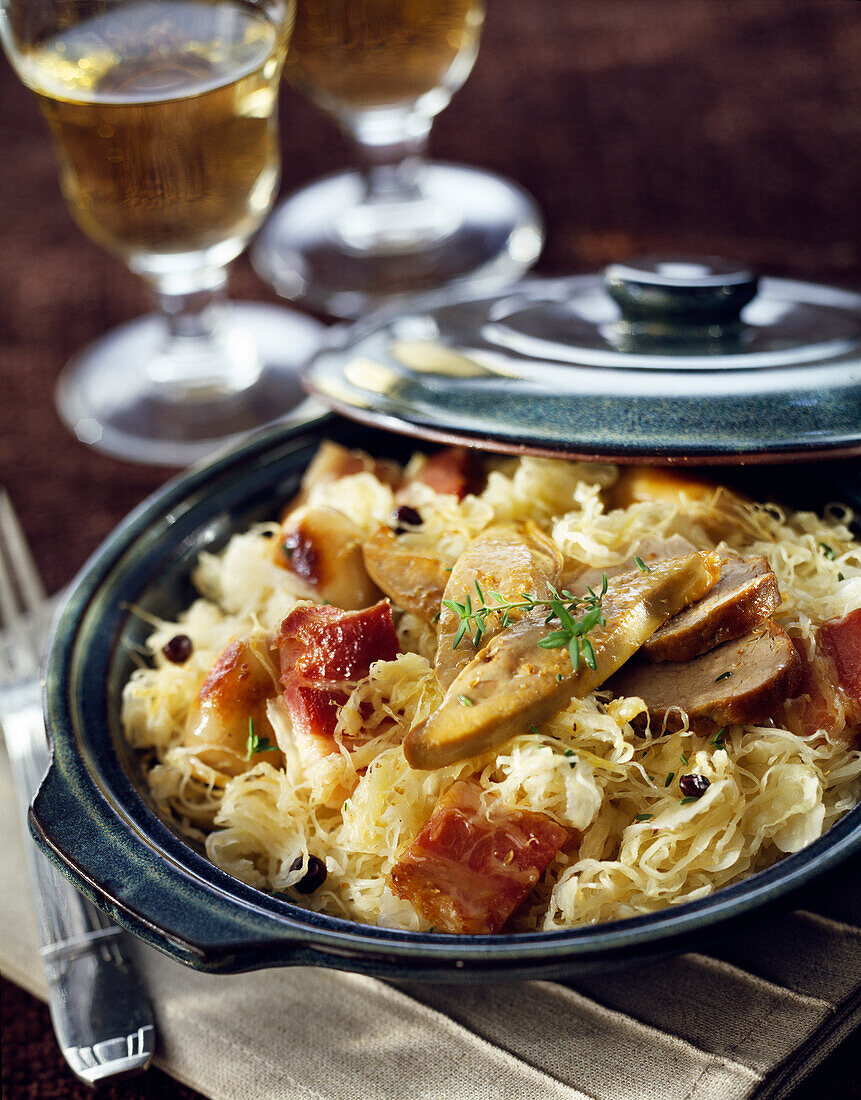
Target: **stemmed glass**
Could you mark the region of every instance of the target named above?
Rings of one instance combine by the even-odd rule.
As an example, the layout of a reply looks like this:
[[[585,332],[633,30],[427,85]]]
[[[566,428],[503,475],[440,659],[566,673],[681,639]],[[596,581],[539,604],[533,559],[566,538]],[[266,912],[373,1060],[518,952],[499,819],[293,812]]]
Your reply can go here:
[[[270,209],[280,175],[276,96],[295,11],[294,0],[0,0],[0,37],[17,75],[36,94],[53,136],[63,194],[76,222],[93,240],[117,256],[152,287],[158,314],[120,327],[79,354],[63,371],[56,390],[60,414],[83,442],[119,456],[139,461],[182,465],[207,453],[221,440],[266,422],[294,407],[303,399],[295,370],[317,348],[319,325],[278,306],[225,303],[226,267],[243,249]]]
[[[484,14],[483,0],[300,0],[285,73],[289,80],[338,123],[355,147],[362,170],[338,173],[299,191],[278,207],[251,249],[254,267],[278,292],[336,316],[355,317],[374,305],[462,280],[492,288],[510,282],[537,259],[543,242],[542,220],[533,201],[521,188],[489,173],[466,167],[423,160],[432,121],[466,80],[476,59]]]

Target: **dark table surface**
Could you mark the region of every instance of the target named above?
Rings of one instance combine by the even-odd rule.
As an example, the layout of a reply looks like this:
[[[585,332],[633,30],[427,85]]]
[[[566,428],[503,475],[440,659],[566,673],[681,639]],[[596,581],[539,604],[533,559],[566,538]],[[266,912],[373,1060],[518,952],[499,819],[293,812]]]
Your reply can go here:
[[[548,273],[593,270],[612,260],[645,252],[714,253],[737,257],[773,273],[861,288],[861,4],[854,0],[543,0],[522,4],[490,0],[484,43],[474,73],[435,125],[431,145],[435,156],[494,169],[517,180],[535,195],[547,218],[548,242],[538,269]],[[90,452],[66,433],[53,409],[52,389],[59,370],[72,353],[111,327],[147,310],[145,291],[138,281],[77,231],[60,198],[51,147],[35,102],[0,61],[0,334],[2,353],[0,415],[0,479],[11,495],[50,590],[63,586],[126,512],[171,476],[166,469],[130,465]],[[70,1076],[54,1043],[45,1007],[8,982],[2,983],[2,1096],[82,1098],[90,1093]],[[332,124],[287,88],[282,103],[285,192],[349,163],[349,151]],[[861,1074],[851,1039],[798,1091],[794,1099],[861,1096]],[[145,1079],[106,1090],[107,1097],[193,1097],[193,1093],[154,1070]],[[230,281],[234,297],[275,300],[241,258]]]

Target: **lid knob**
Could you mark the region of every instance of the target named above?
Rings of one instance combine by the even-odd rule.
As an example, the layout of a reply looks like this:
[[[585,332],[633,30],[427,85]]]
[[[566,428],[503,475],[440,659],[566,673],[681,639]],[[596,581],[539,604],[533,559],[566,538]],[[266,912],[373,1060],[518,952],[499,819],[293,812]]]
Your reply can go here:
[[[608,265],[603,274],[607,291],[619,306],[626,320],[668,322],[676,326],[726,325],[738,320],[741,311],[756,295],[759,280],[752,271],[735,262],[713,257],[646,257],[641,259]]]

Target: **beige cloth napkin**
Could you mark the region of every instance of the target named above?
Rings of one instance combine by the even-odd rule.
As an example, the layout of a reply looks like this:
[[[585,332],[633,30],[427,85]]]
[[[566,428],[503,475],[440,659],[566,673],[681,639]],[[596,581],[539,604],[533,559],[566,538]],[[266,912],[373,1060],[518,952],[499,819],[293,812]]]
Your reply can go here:
[[[533,982],[465,987],[385,983],[365,977],[309,968],[272,970],[234,977],[196,973],[140,943],[137,960],[157,1012],[159,1067],[216,1100],[499,1100],[733,1100],[783,1097],[858,1024],[861,999],[861,884],[857,876],[841,888],[817,897],[817,913],[802,911],[780,917],[715,948],[714,955],[689,954],[627,971],[562,982]],[[6,755],[0,750],[0,970],[36,996],[45,997],[23,848],[23,828],[17,817]]]

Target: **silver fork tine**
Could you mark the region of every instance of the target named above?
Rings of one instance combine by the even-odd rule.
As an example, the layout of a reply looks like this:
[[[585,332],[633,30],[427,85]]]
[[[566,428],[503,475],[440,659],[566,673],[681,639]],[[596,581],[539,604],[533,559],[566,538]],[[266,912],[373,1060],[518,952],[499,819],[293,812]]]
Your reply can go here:
[[[89,1084],[130,1075],[145,1069],[153,1053],[154,1027],[152,1012],[131,965],[120,927],[113,924],[73,889],[63,876],[25,838],[25,850],[31,866],[37,920],[48,982],[49,1007],[60,1047],[74,1073]],[[0,489],[0,717],[23,818],[49,763],[40,696],[39,672],[48,616],[44,589],[7,494]]]
[[[46,594],[8,495],[5,490],[0,490],[0,614],[6,634],[6,663],[12,667],[14,674],[21,676],[38,671],[41,659],[41,640],[44,634]],[[14,569],[14,578],[9,572]]]

